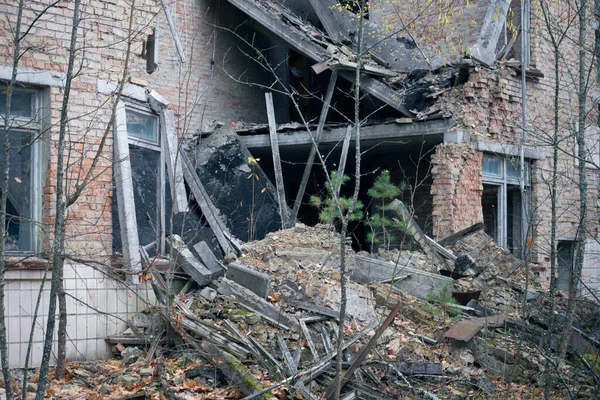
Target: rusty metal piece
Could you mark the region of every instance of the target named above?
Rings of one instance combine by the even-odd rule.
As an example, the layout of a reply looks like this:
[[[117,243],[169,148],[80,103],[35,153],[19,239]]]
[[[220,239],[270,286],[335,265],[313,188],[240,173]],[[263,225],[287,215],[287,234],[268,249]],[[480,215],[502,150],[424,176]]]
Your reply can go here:
[[[449,330],[444,333],[444,338],[448,338],[460,341],[468,342],[482,329],[484,325],[481,321],[473,320],[462,320],[453,325]]]
[[[498,315],[485,318],[485,317],[459,321],[451,327],[448,331],[444,333],[444,338],[448,338],[460,341],[468,342],[485,326],[492,328],[500,327],[504,325],[505,317],[504,315]]]
[[[385,330],[390,326],[399,312],[401,307],[401,303],[398,303],[379,327],[372,338],[369,341],[356,355],[351,365],[341,379],[340,391],[351,376],[364,360]],[[336,378],[329,385],[326,392],[325,397],[326,400],[331,400],[336,387]]]

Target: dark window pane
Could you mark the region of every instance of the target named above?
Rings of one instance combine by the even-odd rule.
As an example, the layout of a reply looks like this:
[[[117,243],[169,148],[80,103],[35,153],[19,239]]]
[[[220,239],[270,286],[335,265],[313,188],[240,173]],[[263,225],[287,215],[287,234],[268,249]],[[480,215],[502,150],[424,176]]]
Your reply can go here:
[[[129,146],[132,176],[138,233],[140,246],[145,246],[157,240],[160,223],[158,219],[159,189],[158,185],[160,174],[160,152],[144,148],[133,146]],[[148,251],[151,256],[156,254],[156,247]]]
[[[34,119],[34,98],[35,100],[34,92],[28,91],[14,90],[11,99],[11,105],[10,118],[19,118]],[[6,88],[2,88],[0,91],[0,118],[4,118],[6,111]]]
[[[9,131],[9,138],[10,145],[9,154],[9,172],[7,214],[5,222],[7,233],[5,240],[7,251],[33,251],[33,243],[32,203],[31,186],[32,170],[31,151],[31,133],[22,131]],[[3,167],[2,163],[0,163],[0,167]]]

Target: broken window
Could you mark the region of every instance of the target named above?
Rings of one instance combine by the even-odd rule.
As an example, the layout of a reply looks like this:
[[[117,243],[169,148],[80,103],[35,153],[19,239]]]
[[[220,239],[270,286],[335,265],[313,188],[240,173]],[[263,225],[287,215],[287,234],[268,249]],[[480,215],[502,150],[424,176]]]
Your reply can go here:
[[[482,204],[485,232],[496,240],[498,244],[509,249],[516,256],[521,256],[524,233],[523,228],[527,225],[523,211],[523,206],[528,204],[520,189],[520,174],[518,160],[510,158],[504,158],[489,154],[484,154],[482,166],[482,177],[483,185]],[[525,186],[529,187],[529,169],[528,166],[525,170]]]
[[[15,88],[12,95],[8,137],[9,147],[9,154],[8,158],[9,170],[7,209],[7,214],[4,222],[6,230],[5,244],[7,252],[20,252],[29,253],[34,252],[37,248],[38,227],[36,223],[40,219],[41,211],[41,162],[39,158],[41,154],[40,148],[41,120],[39,111],[41,107],[41,98],[39,90]],[[6,86],[0,86],[0,126],[3,130],[6,125],[5,117],[6,91]],[[0,168],[4,168],[4,160],[0,159]]]
[[[158,115],[135,105],[128,105],[126,109],[126,127],[129,146],[129,160],[131,167],[131,177],[133,188],[133,200],[135,204],[135,212],[139,245],[145,247],[150,256],[162,253],[164,249],[164,201],[165,161],[160,138],[159,121]],[[121,241],[118,214],[113,212],[113,250],[121,251]],[[113,210],[117,210],[117,198],[113,195]]]

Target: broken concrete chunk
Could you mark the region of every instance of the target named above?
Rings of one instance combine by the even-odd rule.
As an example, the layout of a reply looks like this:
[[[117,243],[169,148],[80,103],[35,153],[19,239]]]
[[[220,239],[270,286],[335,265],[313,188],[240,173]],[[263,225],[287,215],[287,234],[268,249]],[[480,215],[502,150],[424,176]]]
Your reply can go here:
[[[144,354],[142,350],[136,347],[126,347],[121,353],[122,360],[125,365],[130,365],[136,362],[141,355]]]
[[[201,296],[210,301],[214,300],[216,298],[217,292],[217,291],[213,289],[208,287],[204,287],[200,292],[200,296]]]
[[[224,270],[222,266],[219,262],[210,248],[206,243],[207,242],[202,241],[194,245],[192,249],[193,254],[213,273],[213,279],[221,276],[224,274]]]
[[[213,277],[213,273],[195,258],[192,253],[187,247],[181,238],[177,235],[172,235],[167,238],[168,249],[172,254],[178,267],[179,267],[201,286],[205,286],[211,282]]]
[[[231,280],[248,289],[257,295],[264,299],[267,297],[270,291],[270,277],[266,274],[238,264],[236,263],[232,263],[228,265],[226,278]]]

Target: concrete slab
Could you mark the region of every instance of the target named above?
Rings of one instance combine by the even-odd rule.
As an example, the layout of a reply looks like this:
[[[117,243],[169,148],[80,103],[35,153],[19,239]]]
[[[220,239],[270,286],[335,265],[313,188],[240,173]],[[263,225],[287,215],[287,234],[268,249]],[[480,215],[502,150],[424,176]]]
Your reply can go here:
[[[213,279],[224,275],[224,269],[217,259],[213,252],[207,244],[207,243],[203,241],[194,245],[191,250],[194,255],[211,271],[213,275]]]
[[[405,277],[401,280],[395,283],[394,287],[400,291],[426,300],[430,295],[436,295],[442,293],[451,293],[452,289],[453,279],[413,268],[410,260],[402,260],[396,265],[391,263],[360,256],[354,256],[355,267],[352,272],[351,279],[359,283],[367,283],[377,281],[388,281]]]
[[[267,274],[256,271],[248,267],[236,263],[232,263],[227,266],[226,278],[248,289],[257,295],[264,299],[267,297],[270,292],[270,278]]]
[[[200,262],[194,256],[183,241],[178,235],[171,235],[166,240],[167,248],[174,258],[177,266],[181,268],[185,272],[201,286],[208,285],[212,280],[213,273]]]

